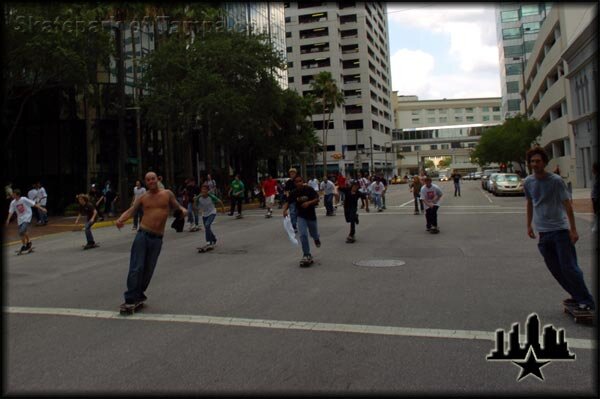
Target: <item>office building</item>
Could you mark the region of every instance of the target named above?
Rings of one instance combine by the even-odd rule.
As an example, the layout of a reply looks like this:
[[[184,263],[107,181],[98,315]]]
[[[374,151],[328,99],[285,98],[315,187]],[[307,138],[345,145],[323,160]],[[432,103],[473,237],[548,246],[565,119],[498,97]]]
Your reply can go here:
[[[311,85],[316,75],[323,71],[329,71],[344,96],[345,104],[335,109],[328,128],[327,151],[327,171],[332,174],[337,172],[349,174],[358,169],[391,172],[393,163],[391,149],[391,133],[393,126],[391,101],[391,80],[386,5],[380,2],[329,2],[301,1],[285,3],[286,36],[289,86],[302,95],[311,93]],[[324,135],[322,114],[313,115],[314,126],[320,138]],[[316,175],[322,175],[323,160],[321,152],[315,157]],[[312,157],[307,163],[310,171],[312,162]]]

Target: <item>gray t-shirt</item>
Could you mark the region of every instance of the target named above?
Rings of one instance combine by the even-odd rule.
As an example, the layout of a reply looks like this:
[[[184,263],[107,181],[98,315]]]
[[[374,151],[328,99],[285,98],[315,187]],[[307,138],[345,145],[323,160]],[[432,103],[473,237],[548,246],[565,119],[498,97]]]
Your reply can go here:
[[[206,198],[205,198],[200,195],[196,197],[196,205],[199,215],[201,212],[203,216],[206,217],[213,214],[217,214],[217,212],[214,204],[218,202],[218,198],[212,194],[210,192]]]
[[[524,194],[527,199],[531,199],[533,207],[533,221],[538,232],[546,232],[569,229],[568,221],[563,202],[570,198],[565,184],[561,177],[552,173],[547,173],[544,178],[539,179],[532,175],[528,176],[524,182]]]

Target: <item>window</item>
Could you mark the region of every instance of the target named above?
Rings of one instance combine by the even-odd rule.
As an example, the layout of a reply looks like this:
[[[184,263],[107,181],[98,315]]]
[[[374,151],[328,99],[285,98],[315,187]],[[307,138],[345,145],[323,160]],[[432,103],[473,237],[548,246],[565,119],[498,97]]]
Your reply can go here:
[[[485,106],[486,107],[482,107],[482,112],[489,112],[490,108],[489,110],[489,107]]]
[[[447,122],[447,117],[440,117],[439,120],[439,122]]]
[[[414,110],[410,113],[413,115],[418,115],[420,114],[420,110]]]
[[[519,91],[519,82],[517,81],[513,81],[511,82],[507,82],[506,85],[508,94],[509,93],[518,93]]]
[[[526,33],[535,33],[539,31],[541,26],[540,22],[530,22],[528,23],[523,23],[522,27],[525,34]]]
[[[432,144],[431,146],[430,144],[430,149],[432,150],[436,150],[439,148],[437,148],[438,146],[434,144]]]
[[[294,77],[288,77],[288,83],[294,83]]]
[[[435,109],[427,109],[427,114],[435,114]]]
[[[469,113],[473,113],[473,111],[474,111],[472,107],[467,107],[469,108],[465,108],[466,112]]]
[[[312,84],[310,83],[314,82],[314,75],[304,75],[306,76],[302,76],[302,84]]]
[[[500,107],[498,106],[496,106],[492,108],[493,112],[500,112]]]
[[[504,57],[520,56],[524,55],[524,47],[521,45],[515,45],[511,46],[504,46]]]
[[[437,111],[441,114],[445,114],[447,113],[447,109],[443,108],[445,109],[440,109]]]
[[[285,23],[290,23],[291,21],[291,17],[285,17]]]
[[[463,112],[463,109],[461,108],[455,108],[454,111],[455,114],[459,114]]]
[[[524,41],[523,45],[525,54],[526,53],[530,53],[532,51],[535,44],[535,41]]]
[[[421,146],[419,145],[415,145],[414,147],[414,151],[418,151],[421,150]]]
[[[454,122],[461,122],[463,121],[463,117],[461,116],[455,116],[454,120],[456,121]]]
[[[520,28],[507,28],[502,30],[503,38],[505,40],[521,38],[522,36],[522,32]]]
[[[427,120],[428,123],[435,123],[436,119],[435,117],[428,117]]]
[[[483,115],[482,118],[483,121],[488,121],[490,120],[490,116],[488,115]]]
[[[514,75],[520,75],[522,72],[522,67],[521,63],[516,63],[514,64],[509,64],[505,65],[505,69],[506,73],[507,76]]]
[[[418,124],[420,123],[420,119],[418,118],[415,118],[411,119],[411,122],[414,124]]]
[[[519,20],[519,14],[518,10],[512,10],[510,11],[503,11],[501,14],[501,21],[504,22],[515,22]]]
[[[500,121],[501,118],[500,115],[493,115],[493,120],[496,121]]]
[[[287,63],[288,68],[292,68],[294,64],[293,65],[293,61],[292,63],[291,61]]]
[[[474,120],[474,116],[466,116],[466,121],[469,122],[473,122]]]
[[[286,32],[286,38],[291,38],[292,36],[292,32]]]
[[[290,46],[288,47],[286,47],[286,51],[287,53],[291,53],[292,51],[292,47]]]
[[[363,120],[353,120],[351,121],[346,121],[346,129],[363,129]]]
[[[445,150],[449,149],[449,144],[441,144],[441,149]]]
[[[521,12],[521,16],[524,17],[524,16],[539,15],[540,13],[540,8],[538,4],[534,4],[536,5],[522,5],[520,10]]]

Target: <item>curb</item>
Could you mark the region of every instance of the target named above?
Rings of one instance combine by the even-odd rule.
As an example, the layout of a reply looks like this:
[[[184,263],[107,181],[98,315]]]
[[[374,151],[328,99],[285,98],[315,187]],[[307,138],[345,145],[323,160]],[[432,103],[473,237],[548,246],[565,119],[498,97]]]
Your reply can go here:
[[[91,229],[100,228],[112,226],[116,226],[115,225],[116,218],[115,220],[105,221],[94,223],[94,224]],[[124,222],[125,225],[134,223],[133,222],[133,219],[131,218]]]

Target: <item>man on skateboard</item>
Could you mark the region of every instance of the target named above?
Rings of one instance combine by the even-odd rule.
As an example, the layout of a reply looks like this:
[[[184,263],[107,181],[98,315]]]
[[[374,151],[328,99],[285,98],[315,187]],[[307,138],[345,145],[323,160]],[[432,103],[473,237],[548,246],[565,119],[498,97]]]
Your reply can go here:
[[[80,206],[79,209],[79,213],[75,221],[76,226],[78,224],[81,215],[86,215],[85,234],[87,242],[85,246],[83,247],[85,250],[97,247],[92,234],[91,229],[93,225],[96,221],[98,213],[94,205],[90,200],[88,195],[80,194],[76,196]]]
[[[199,252],[205,252],[213,249],[217,241],[216,237],[212,231],[211,226],[217,214],[215,204],[220,203],[222,212],[225,213],[225,208],[223,202],[211,192],[209,187],[206,183],[201,186],[201,192],[198,197],[194,198],[195,204],[194,204],[199,214],[202,213],[202,218],[205,231],[205,238],[208,244],[203,247],[198,248]]]
[[[266,218],[272,218],[272,209],[274,205],[275,201],[275,197],[277,190],[277,183],[268,173],[265,179],[262,183],[262,187],[261,187],[265,200],[265,204],[267,209]]]
[[[315,208],[319,201],[319,195],[312,187],[305,185],[302,177],[296,174],[294,178],[295,189],[290,192],[288,202],[284,205],[283,215],[285,218],[288,214],[288,208],[291,203],[295,204],[297,215],[297,227],[300,234],[300,240],[302,245],[303,255],[300,265],[302,267],[310,266],[313,262],[308,239],[308,233],[313,238],[316,247],[320,247],[321,243],[319,237]]]
[[[141,207],[144,215],[132,245],[129,269],[127,280],[127,289],[124,294],[125,301],[121,306],[121,310],[127,312],[132,311],[142,302],[146,300],[144,293],[149,284],[161,250],[164,231],[170,208],[179,209],[185,218],[188,211],[177,202],[173,193],[169,190],[158,188],[158,178],[154,172],[148,172],[145,177],[147,191],[134,201],[133,205],[118,218],[115,224],[120,229],[124,226],[124,222],[134,215],[138,208]]]
[[[9,211],[5,226],[8,226],[11,220],[13,213],[17,212],[18,233],[23,244],[19,252],[19,254],[25,251],[32,251],[32,244],[27,233],[32,219],[32,208],[36,208],[41,212],[45,213],[47,212],[45,208],[26,197],[22,197],[19,188],[12,191],[12,200],[9,206]]]
[[[344,214],[346,222],[350,224],[350,233],[346,240],[347,243],[355,243],[355,227],[358,222],[358,202],[359,198],[366,203],[366,212],[369,212],[369,207],[368,198],[366,194],[359,191],[360,186],[358,180],[352,180],[350,187],[338,188],[339,196],[344,196],[343,207],[344,205]]]
[[[425,185],[421,189],[420,196],[423,202],[425,208],[426,222],[426,230],[432,234],[439,233],[438,224],[437,213],[439,206],[440,200],[443,194],[439,186],[432,184],[432,180],[430,176],[426,176],[424,180]]]
[[[532,226],[532,219],[540,237],[538,247],[548,269],[561,286],[571,297],[564,300],[562,304],[579,312],[586,312],[591,315],[595,308],[594,300],[587,288],[581,270],[578,265],[575,244],[579,238],[576,228],[574,215],[568,191],[561,177],[555,174],[546,172],[545,168],[549,159],[544,149],[540,147],[534,147],[527,152],[526,159],[534,173],[526,178],[524,184],[524,192],[527,203],[527,233],[530,238],[535,239],[536,235]]]

